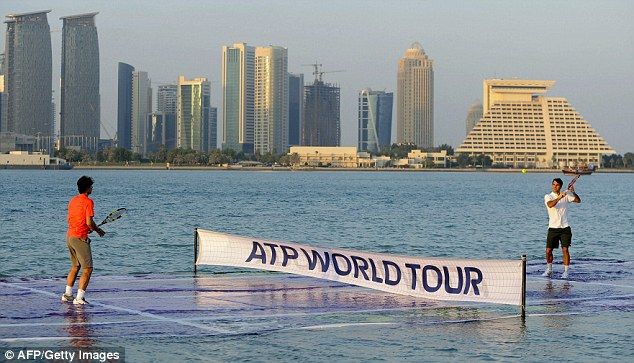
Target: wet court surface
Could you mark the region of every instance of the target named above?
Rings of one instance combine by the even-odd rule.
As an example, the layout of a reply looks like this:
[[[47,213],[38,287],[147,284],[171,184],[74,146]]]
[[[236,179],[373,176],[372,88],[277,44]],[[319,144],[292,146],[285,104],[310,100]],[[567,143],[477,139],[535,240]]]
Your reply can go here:
[[[634,306],[634,289],[629,275],[588,278],[580,267],[577,281],[539,278],[538,266],[529,266],[527,289],[527,321],[522,324],[518,307],[502,305],[443,302],[390,294],[334,282],[290,275],[261,273],[215,275],[202,272],[195,276],[97,276],[92,279],[87,296],[90,306],[77,306],[59,301],[65,281],[60,278],[27,280],[5,279],[0,282],[0,346],[9,347],[39,346],[108,347],[125,347],[127,361],[143,361],[181,359],[209,361],[255,358],[261,360],[311,357],[316,361],[320,356],[345,359],[403,359],[430,354],[445,359],[467,357],[459,346],[487,341],[477,357],[487,360],[486,343],[498,347],[507,345],[532,346],[548,343],[548,334],[575,331],[579,337],[611,335],[612,343],[607,347],[615,357],[631,354],[631,348],[624,347],[614,350],[611,344],[622,344],[630,339]],[[495,353],[491,358],[512,359],[527,358],[509,348],[509,352]],[[616,330],[593,323],[597,317],[604,317],[620,326]],[[410,340],[422,334],[429,338],[433,347]],[[296,356],[283,351],[284,342],[292,342]],[[331,350],[313,349],[313,344],[330,346]],[[388,346],[383,335],[396,340]],[[531,339],[531,334],[537,334],[539,339]],[[400,347],[390,354],[395,344]],[[474,333],[475,337],[462,337]]]

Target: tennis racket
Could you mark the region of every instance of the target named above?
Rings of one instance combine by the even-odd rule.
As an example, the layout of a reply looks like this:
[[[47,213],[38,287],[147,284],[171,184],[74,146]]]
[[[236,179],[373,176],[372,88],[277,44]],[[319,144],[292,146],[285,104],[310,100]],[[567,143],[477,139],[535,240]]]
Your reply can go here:
[[[120,208],[116,210],[111,212],[98,226],[105,225],[103,224],[109,223],[121,218],[127,211],[127,209],[125,208]]]
[[[573,186],[578,179],[581,175],[579,174],[577,174],[570,182],[567,187],[567,190],[570,190],[571,186],[572,188]]]

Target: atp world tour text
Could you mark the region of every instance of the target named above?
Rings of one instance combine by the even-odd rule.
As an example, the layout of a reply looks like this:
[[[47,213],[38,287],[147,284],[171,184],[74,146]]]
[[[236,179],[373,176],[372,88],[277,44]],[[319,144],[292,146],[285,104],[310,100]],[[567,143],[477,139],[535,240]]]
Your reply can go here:
[[[378,264],[373,258],[326,251],[320,251],[313,249],[297,248],[287,245],[264,242],[252,241],[252,250],[244,262],[252,264],[257,263],[275,265],[286,267],[291,264],[295,267],[305,266],[309,271],[320,271],[326,274],[332,271],[338,275],[362,279],[375,283],[393,286],[399,285],[403,281],[411,281],[409,287],[413,290],[422,289],[429,293],[435,293],[444,287],[444,291],[449,294],[466,294],[480,295],[480,285],[483,280],[483,275],[480,269],[469,266],[459,267],[438,266],[422,263],[406,263],[402,264],[386,259],[380,260]],[[457,281],[455,285],[450,285],[452,280]],[[404,278],[407,273],[411,278]]]

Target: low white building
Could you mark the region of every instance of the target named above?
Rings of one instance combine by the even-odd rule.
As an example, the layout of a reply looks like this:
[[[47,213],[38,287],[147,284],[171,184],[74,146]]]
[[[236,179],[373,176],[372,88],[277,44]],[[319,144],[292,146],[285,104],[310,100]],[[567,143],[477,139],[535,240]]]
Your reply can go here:
[[[292,146],[288,155],[298,154],[299,158],[299,161],[292,164],[296,166],[327,167],[358,168],[358,162],[357,147],[328,147],[306,146]]]
[[[15,150],[37,151],[52,150],[53,146],[52,137],[46,136],[27,135],[10,132],[0,132],[0,153],[6,153]]]
[[[370,153],[365,151],[361,151],[357,153],[357,164],[359,168],[374,168],[375,166],[375,162]]]
[[[373,158],[376,167],[381,168],[387,167],[391,166],[392,162],[391,158],[388,156],[380,155],[382,156],[377,156]]]
[[[438,152],[429,152],[418,150],[413,150],[408,153],[408,161],[409,167],[416,168],[430,167],[429,163],[433,163],[433,166],[442,167],[447,167],[450,162],[450,156],[448,155],[446,150],[441,150]]]
[[[50,155],[39,152],[35,152],[31,153],[27,151],[10,151],[9,154],[0,154],[0,168],[7,167],[33,167],[52,168],[56,168],[62,166],[69,166],[65,159],[50,157]]]

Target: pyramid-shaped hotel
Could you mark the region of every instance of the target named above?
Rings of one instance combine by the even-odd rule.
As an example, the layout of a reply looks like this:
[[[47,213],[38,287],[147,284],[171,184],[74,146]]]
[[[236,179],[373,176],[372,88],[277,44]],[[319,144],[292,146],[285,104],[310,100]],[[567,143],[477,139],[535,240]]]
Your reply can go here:
[[[484,154],[490,156],[494,163],[518,167],[535,167],[540,168],[574,166],[585,164],[600,165],[602,156],[616,152],[569,103],[565,98],[544,96],[555,82],[547,80],[493,79],[483,81],[483,116],[456,151],[474,156]]]

